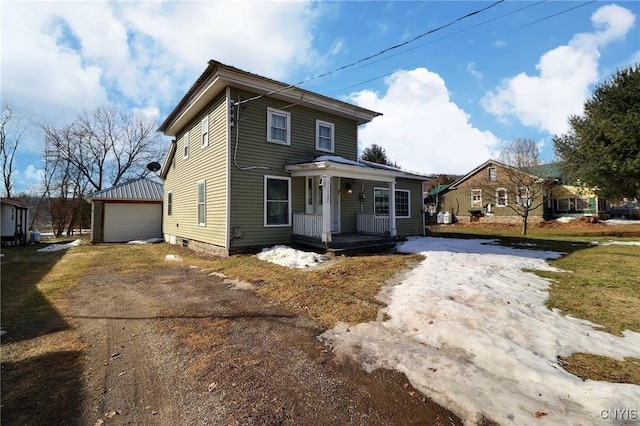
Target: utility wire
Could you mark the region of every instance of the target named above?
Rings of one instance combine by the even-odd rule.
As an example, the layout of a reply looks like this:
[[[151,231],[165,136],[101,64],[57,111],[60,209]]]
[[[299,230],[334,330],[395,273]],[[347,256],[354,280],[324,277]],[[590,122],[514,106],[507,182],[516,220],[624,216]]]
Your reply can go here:
[[[416,41],[425,36],[435,33],[455,24],[460,21],[476,15],[494,7],[506,0],[497,0],[489,6],[476,10],[438,27],[418,35],[411,39],[393,46],[384,49],[376,53],[360,59],[346,65],[336,68],[332,70],[315,76],[292,85],[260,95],[235,103],[238,104],[242,104],[257,100],[263,97],[287,91],[299,86],[310,82],[317,79],[325,77],[339,71],[346,69],[384,54],[391,51],[407,45]]]
[[[539,2],[495,18],[482,22],[470,27],[442,37],[438,39],[419,45],[377,61],[378,62],[409,52],[426,45],[434,43],[441,40],[477,27],[501,18],[523,10],[529,7],[537,5],[546,1],[547,0],[543,0]],[[507,33],[515,31],[540,22],[572,11],[588,5],[597,1],[598,0],[592,0],[581,4],[547,16],[520,26],[510,30]],[[335,91],[337,92],[353,88],[391,75],[396,71],[391,71],[391,72],[368,79],[337,90]],[[365,67],[370,65],[373,63],[362,65]]]

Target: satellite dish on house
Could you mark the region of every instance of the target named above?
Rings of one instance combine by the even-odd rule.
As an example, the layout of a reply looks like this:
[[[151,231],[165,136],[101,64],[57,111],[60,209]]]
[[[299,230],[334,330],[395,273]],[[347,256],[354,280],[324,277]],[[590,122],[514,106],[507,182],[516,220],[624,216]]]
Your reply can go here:
[[[147,165],[147,169],[153,172],[156,172],[160,170],[161,168],[161,166],[159,162],[152,162]]]

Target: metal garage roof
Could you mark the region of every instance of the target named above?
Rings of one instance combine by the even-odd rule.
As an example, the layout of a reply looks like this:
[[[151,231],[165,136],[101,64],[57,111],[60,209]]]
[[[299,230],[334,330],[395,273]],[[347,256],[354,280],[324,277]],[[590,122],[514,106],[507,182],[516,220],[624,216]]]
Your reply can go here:
[[[125,182],[110,188],[94,192],[86,196],[87,201],[92,201],[93,199],[106,200],[128,200],[151,201],[162,201],[163,197],[163,184],[157,181],[142,177]]]

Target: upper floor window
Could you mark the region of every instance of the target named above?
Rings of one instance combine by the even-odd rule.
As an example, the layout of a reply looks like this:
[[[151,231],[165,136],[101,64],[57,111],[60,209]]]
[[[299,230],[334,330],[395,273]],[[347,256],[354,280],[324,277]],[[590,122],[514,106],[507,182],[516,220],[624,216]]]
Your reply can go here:
[[[267,109],[267,141],[269,142],[287,145],[290,145],[290,136],[291,114],[287,112],[270,108]]]
[[[489,181],[494,182],[495,182],[497,178],[497,174],[496,169],[495,167],[492,167],[488,168],[488,177]]]
[[[208,146],[209,142],[209,117],[208,115],[202,120],[201,125],[201,147],[205,147]]]
[[[335,151],[334,126],[334,123],[325,122],[320,120],[316,120],[316,149],[320,151],[324,151],[332,153]]]
[[[189,154],[189,145],[190,133],[188,130],[183,137],[184,153],[184,158],[188,158]]]

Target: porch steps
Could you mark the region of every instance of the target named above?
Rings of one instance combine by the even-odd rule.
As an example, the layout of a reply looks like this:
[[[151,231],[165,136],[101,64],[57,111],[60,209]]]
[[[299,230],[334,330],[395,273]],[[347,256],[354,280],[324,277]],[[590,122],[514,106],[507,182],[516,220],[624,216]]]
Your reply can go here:
[[[328,252],[338,254],[378,253],[393,249],[398,242],[407,240],[402,237],[396,237],[351,233],[349,234],[338,234],[332,235],[332,242],[328,243],[323,243],[320,239],[316,238],[293,234],[292,237],[292,244],[309,248],[319,249]]]

